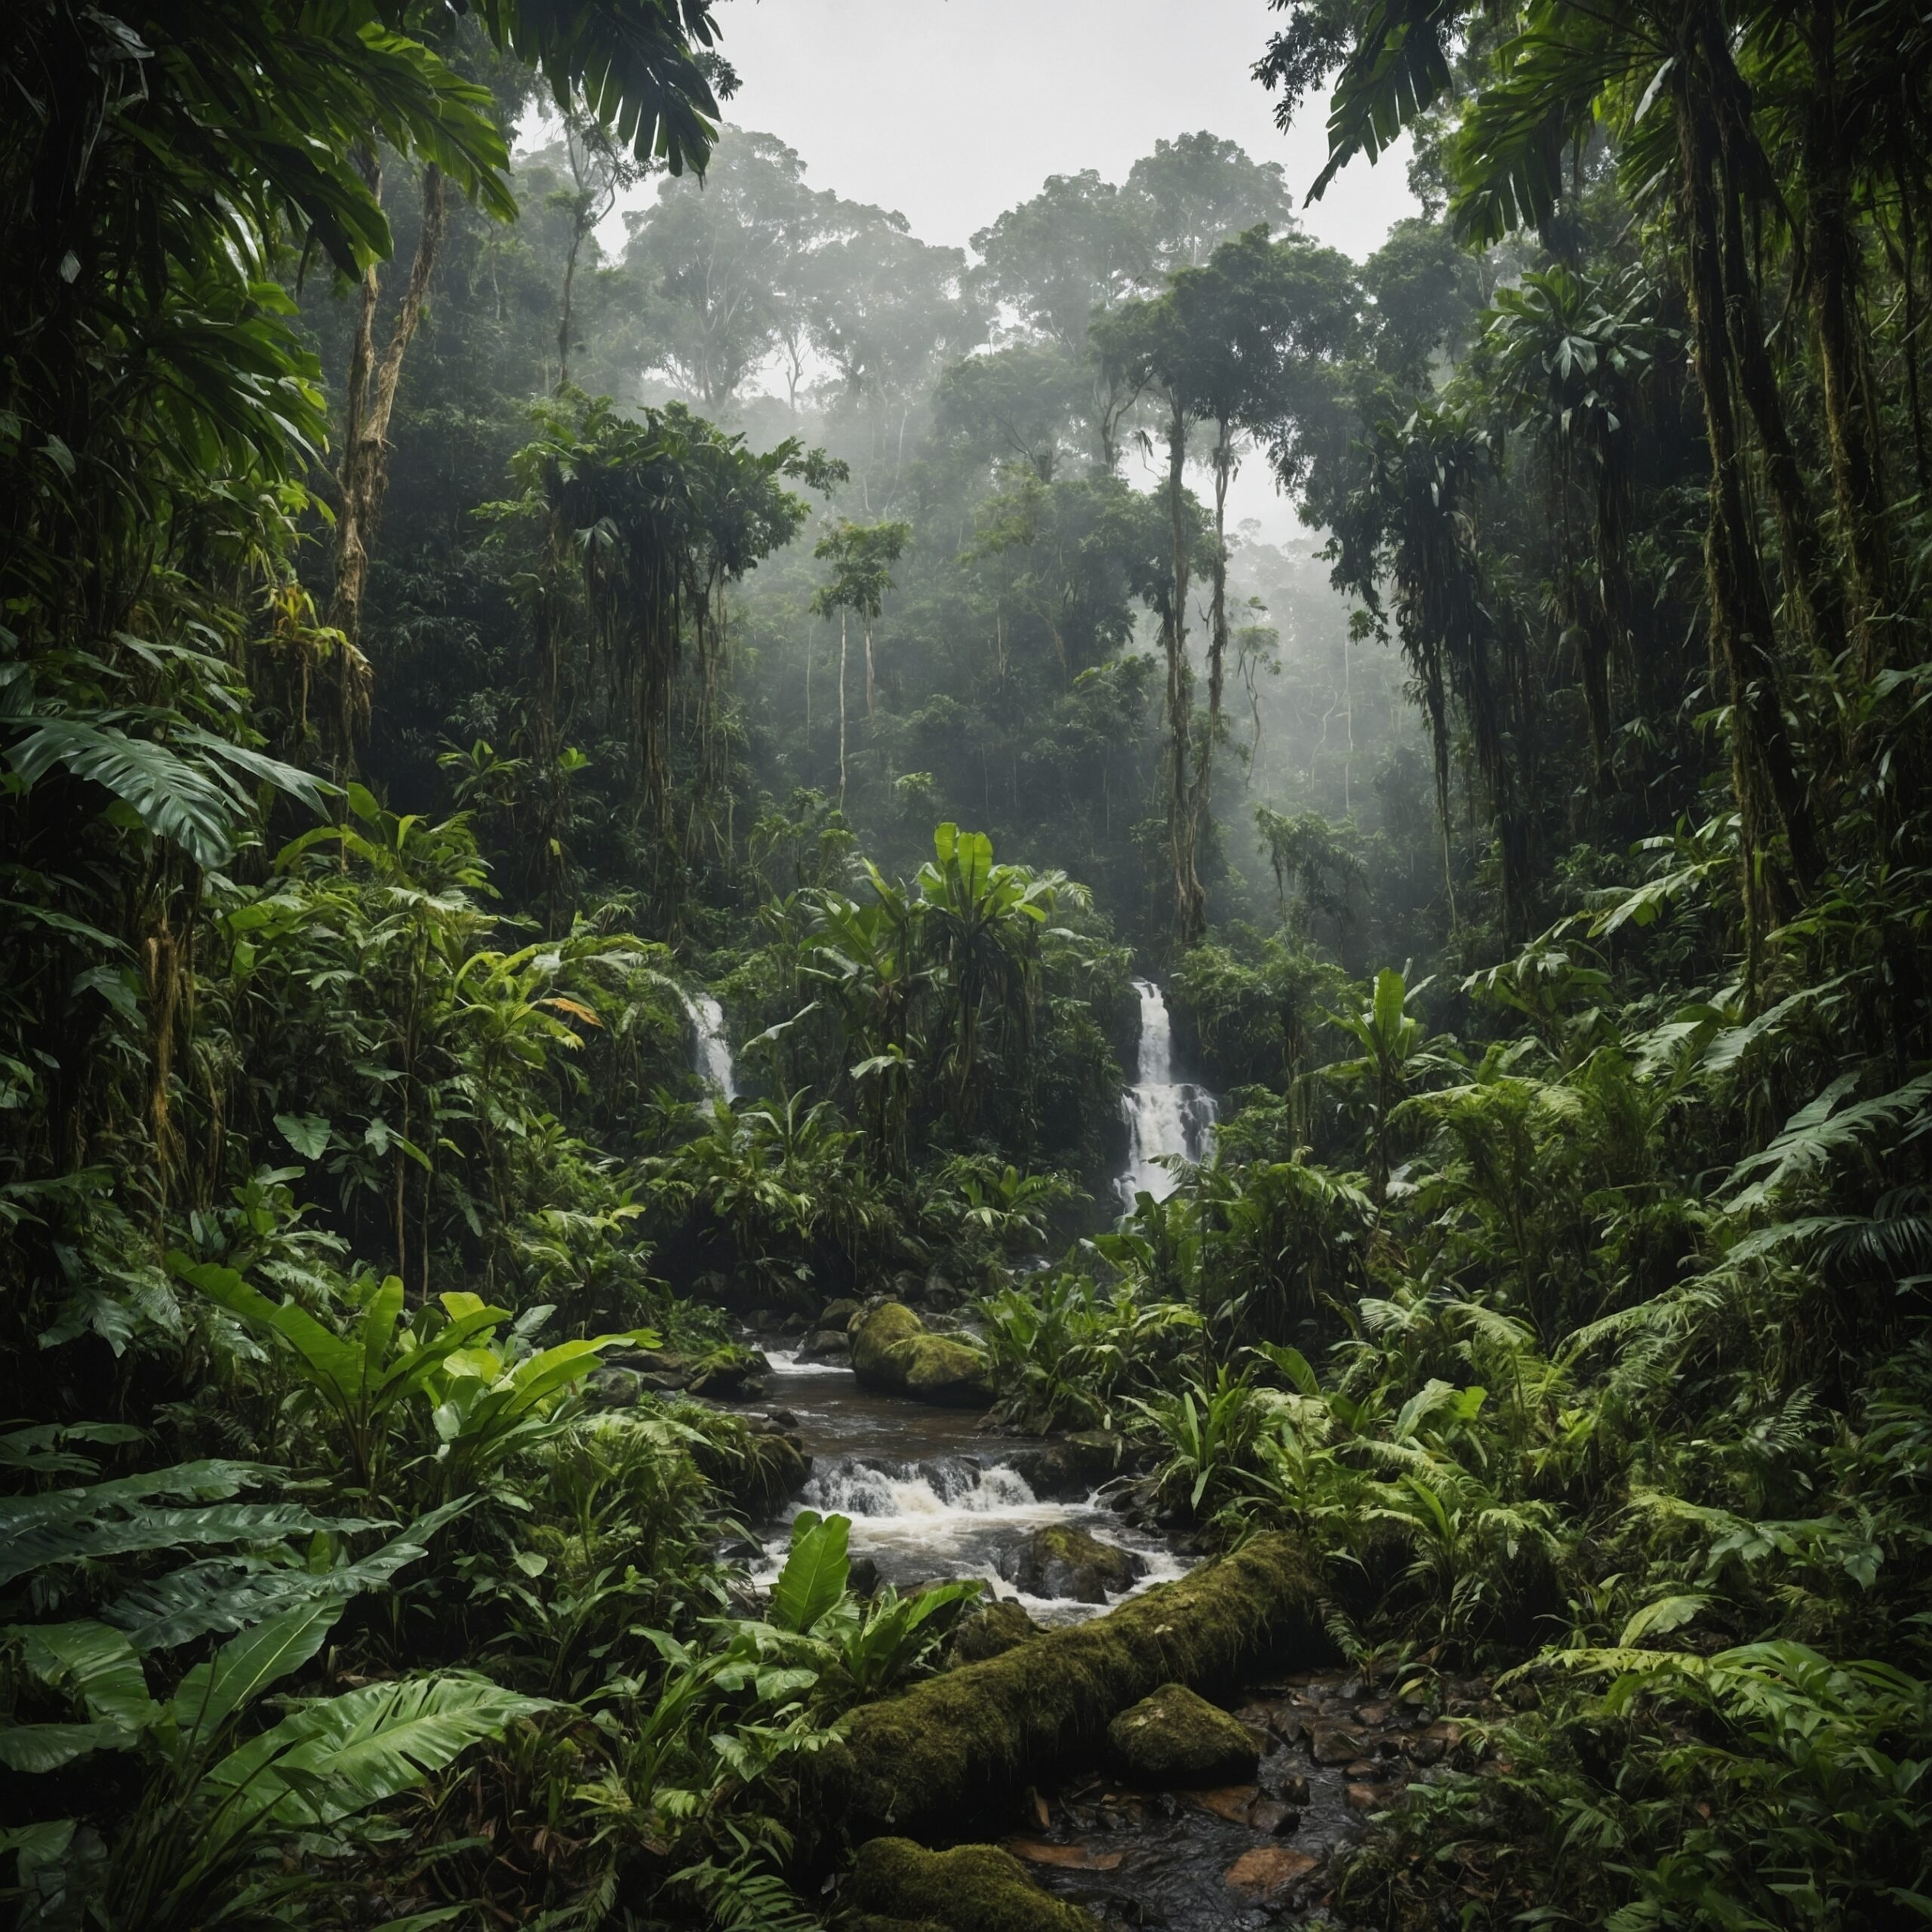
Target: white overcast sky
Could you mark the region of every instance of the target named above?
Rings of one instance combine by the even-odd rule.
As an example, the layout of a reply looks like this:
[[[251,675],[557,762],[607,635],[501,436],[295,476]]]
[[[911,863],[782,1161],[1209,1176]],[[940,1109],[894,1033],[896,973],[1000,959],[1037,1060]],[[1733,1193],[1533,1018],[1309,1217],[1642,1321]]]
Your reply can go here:
[[[1299,200],[1319,170],[1325,151],[1323,100],[1305,103],[1299,124],[1284,137],[1272,125],[1272,98],[1249,76],[1274,18],[1262,0],[721,0],[716,17],[743,88],[725,110],[737,125],[774,134],[799,151],[814,187],[901,211],[921,239],[961,246],[1005,208],[1035,192],[1048,175],[1093,168],[1115,182],[1159,139],[1205,128],[1284,166]],[[1394,220],[1413,209],[1405,180],[1406,144],[1373,167],[1358,159],[1303,217],[1309,232],[1359,259],[1374,250]]]

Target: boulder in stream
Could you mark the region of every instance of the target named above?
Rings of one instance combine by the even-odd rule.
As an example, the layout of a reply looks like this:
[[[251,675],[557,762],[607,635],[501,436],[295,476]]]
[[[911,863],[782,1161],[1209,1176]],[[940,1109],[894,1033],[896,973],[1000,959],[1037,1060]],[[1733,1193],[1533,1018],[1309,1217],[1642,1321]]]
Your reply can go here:
[[[1161,1786],[1224,1786],[1255,1780],[1260,1755],[1252,1734],[1235,1718],[1182,1684],[1169,1683],[1119,1715],[1109,1727],[1109,1740],[1129,1770],[1140,1780]]]
[[[798,1352],[798,1360],[804,1362],[839,1362],[848,1360],[852,1352],[851,1337],[844,1328],[826,1327],[815,1330],[807,1335]]]
[[[859,1849],[846,1894],[862,1912],[883,1919],[941,1925],[951,1932],[1093,1932],[1093,1921],[1079,1907],[1057,1898],[1039,1887],[1017,1859],[995,1845],[966,1844],[943,1851],[928,1850],[906,1838],[873,1838]]]
[[[887,1302],[854,1318],[851,1331],[852,1362],[858,1380],[866,1386],[945,1406],[984,1407],[993,1399],[989,1364],[983,1352],[964,1342],[929,1333],[916,1314],[900,1303]]]
[[[1071,1524],[1054,1523],[1034,1530],[1019,1544],[1001,1553],[998,1565],[1001,1576],[1023,1593],[1036,1597],[1100,1604],[1127,1590],[1147,1570],[1144,1558]]]

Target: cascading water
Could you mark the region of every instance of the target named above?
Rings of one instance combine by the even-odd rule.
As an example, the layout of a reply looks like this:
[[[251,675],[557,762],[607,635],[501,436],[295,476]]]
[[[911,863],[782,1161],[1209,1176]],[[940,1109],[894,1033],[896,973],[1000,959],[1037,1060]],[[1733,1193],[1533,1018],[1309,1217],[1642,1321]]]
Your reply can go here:
[[[801,1508],[849,1518],[851,1554],[871,1561],[881,1580],[904,1589],[943,1578],[980,1577],[1001,1597],[1017,1597],[1038,1622],[1059,1623],[1093,1616],[1101,1604],[1030,1595],[1005,1580],[1009,1558],[1032,1532],[1061,1524],[1077,1527],[1137,1557],[1142,1571],[1135,1591],[1182,1574],[1186,1566],[1155,1537],[1134,1530],[1097,1495],[1056,1496],[1035,1466],[1041,1453],[1037,1442],[974,1431],[962,1414],[857,1387],[849,1370],[768,1349],[768,1358],[787,1417],[812,1460],[812,1474],[803,1490],[764,1529],[766,1558],[753,1580],[768,1587],[783,1561],[792,1519]]]
[[[1210,1153],[1218,1109],[1213,1094],[1200,1086],[1173,1080],[1171,1021],[1161,989],[1150,980],[1137,979],[1134,982],[1140,999],[1141,1023],[1136,1082],[1122,1094],[1122,1115],[1129,1133],[1129,1165],[1117,1183],[1124,1208],[1131,1210],[1140,1192],[1161,1200],[1173,1191],[1176,1177],[1156,1161],[1159,1156],[1179,1155],[1198,1162]]]
[[[737,1098],[734,1060],[724,1031],[724,1016],[718,1001],[707,993],[685,994],[685,1007],[697,1035],[697,1070],[728,1102]]]

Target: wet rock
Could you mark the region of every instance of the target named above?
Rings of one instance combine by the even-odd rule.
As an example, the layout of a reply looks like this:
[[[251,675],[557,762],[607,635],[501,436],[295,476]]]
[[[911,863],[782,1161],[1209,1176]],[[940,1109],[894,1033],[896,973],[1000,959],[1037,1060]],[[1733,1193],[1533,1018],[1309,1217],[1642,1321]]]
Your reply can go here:
[[[1360,1814],[1366,1814],[1386,1808],[1391,1801],[1392,1793],[1389,1788],[1362,1782],[1352,1782],[1346,1786],[1345,1793],[1346,1801],[1349,1808]]]
[[[930,1333],[913,1312],[899,1303],[887,1302],[856,1317],[851,1332],[854,1371],[863,1385],[946,1406],[984,1407],[993,1399],[989,1364],[983,1352],[970,1345]]]
[[[634,1407],[643,1388],[643,1379],[636,1370],[606,1365],[592,1372],[580,1385],[586,1404],[595,1410]]]
[[[1286,1805],[1294,1807],[1305,1807],[1312,1802],[1310,1780],[1304,1774],[1284,1775],[1273,1782],[1272,1787],[1275,1795]]]
[[[1146,1569],[1144,1559],[1071,1524],[1046,1525],[1030,1533],[1021,1543],[999,1554],[998,1573],[1023,1593],[1038,1597],[1100,1604],[1128,1589]]]
[[[1260,1755],[1251,1734],[1232,1718],[1182,1684],[1168,1684],[1114,1718],[1108,1735],[1115,1751],[1136,1777],[1149,1783],[1171,1786],[1223,1786],[1255,1779]]]
[[[651,1352],[640,1351],[613,1351],[605,1358],[605,1365],[630,1368],[638,1373],[641,1389],[657,1393],[672,1393],[685,1390],[691,1380],[697,1364],[690,1358],[671,1351]]]
[[[796,1430],[798,1426],[798,1416],[792,1410],[774,1406],[766,1411],[767,1420],[786,1431]]]
[[[686,1385],[689,1392],[719,1401],[737,1401],[753,1398],[765,1392],[763,1375],[769,1371],[769,1363],[761,1353],[734,1347],[718,1349],[694,1366]]]
[[[1192,1792],[1189,1801],[1196,1807],[1230,1822],[1246,1826],[1250,1823],[1250,1814],[1259,1799],[1258,1788],[1252,1785],[1238,1785]]]
[[[1043,1497],[1084,1497],[1121,1472],[1127,1447],[1125,1438],[1109,1431],[1094,1429],[1077,1432],[1051,1438],[1026,1458],[1028,1477],[1037,1494]]]
[[[1403,1738],[1401,1749],[1414,1764],[1425,1768],[1440,1763],[1460,1740],[1461,1727],[1450,1722],[1437,1722]]]
[[[1269,1799],[1261,1799],[1250,1808],[1246,1821],[1252,1829],[1271,1835],[1286,1835],[1298,1829],[1302,1819],[1300,1808]]]
[[[1359,1722],[1364,1725],[1378,1727],[1386,1724],[1390,1720],[1391,1708],[1386,1702],[1364,1703],[1356,1712],[1355,1715]]]
[[[1313,1855],[1278,1846],[1263,1846],[1244,1853],[1225,1872],[1224,1880],[1229,1887],[1251,1898],[1266,1903],[1281,1900],[1292,1887],[1317,1869],[1321,1861]]]
[[[1345,1765],[1362,1757],[1365,1748],[1363,1740],[1355,1730],[1332,1723],[1317,1723],[1312,1730],[1311,1749],[1316,1763],[1329,1766]]]
[[[849,1360],[852,1352],[851,1337],[844,1329],[829,1327],[816,1330],[807,1335],[798,1351],[798,1359],[803,1361],[843,1361]]]
[[[816,1326],[820,1330],[832,1329],[844,1331],[849,1328],[854,1318],[860,1312],[861,1303],[848,1297],[838,1299],[829,1303],[821,1312]]]
[[[1343,1775],[1346,1780],[1360,1781],[1372,1779],[1377,1774],[1377,1767],[1374,1761],[1365,1758],[1354,1761],[1344,1767]]]
[[[848,1588],[856,1598],[869,1599],[876,1595],[880,1586],[880,1575],[875,1559],[867,1556],[860,1556],[850,1559],[848,1574]]]
[[[986,1602],[968,1613],[955,1629],[949,1646],[949,1656],[955,1663],[970,1663],[1003,1654],[1038,1634],[1039,1628],[1021,1604],[1011,1599],[997,1599]]]
[[[1028,1838],[1013,1838],[1004,1840],[1003,1848],[1026,1863],[1065,1869],[1109,1871],[1118,1869],[1124,1861],[1124,1852],[1100,1849],[1080,1844],[1064,1844]]]
[[[946,1926],[952,1932],[1093,1932],[1092,1922],[1078,1907],[1055,1898],[1039,1887],[1011,1853],[991,1844],[962,1845],[946,1851],[929,1851],[904,1838],[878,1838],[865,1843],[857,1853],[847,1887],[848,1897],[862,1911],[903,1920],[928,1921]]]

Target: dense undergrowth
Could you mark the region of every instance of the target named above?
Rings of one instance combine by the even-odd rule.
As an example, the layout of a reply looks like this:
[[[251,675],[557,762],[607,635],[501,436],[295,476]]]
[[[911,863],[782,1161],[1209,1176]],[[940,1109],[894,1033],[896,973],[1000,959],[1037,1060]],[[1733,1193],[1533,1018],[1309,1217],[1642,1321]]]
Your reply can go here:
[[[1358,1924],[1875,1929],[1930,1917],[1932,1339],[1924,318],[1931,38],[1897,8],[1282,6],[1260,72],[1292,113],[1331,79],[1334,165],[1410,131],[1420,212],[1357,263],[1302,233],[1282,171],[1206,132],[1161,142],[1120,182],[1057,176],[958,252],[804,180],[783,144],[718,122],[735,81],[702,0],[461,8],[429,0],[24,1],[0,22],[0,1889],[23,1927],[813,1926],[832,1767],[929,1709],[980,1729],[971,1669],[915,1694],[973,1590],[855,1595],[843,1519],[800,1516],[788,1563],[761,1598],[725,1552],[798,1474],[783,1436],[678,1393],[743,1381],[733,1322],[892,1293],[980,1328],[1008,1422],[1115,1432],[1168,1526],[1248,1556],[1380,1681],[1491,1675],[1515,1712],[1379,1822],[1343,1874],[1334,1909]],[[1137,967],[1164,980],[1182,1059],[1224,1100],[1213,1157],[1112,1221]],[[1245,458],[1329,535],[1324,559],[1229,526],[1228,489]],[[1024,1687],[1090,1652],[1078,1717],[1171,1663],[1079,1638],[1007,1672]],[[709,998],[737,1045],[736,1094],[692,1071]]]

